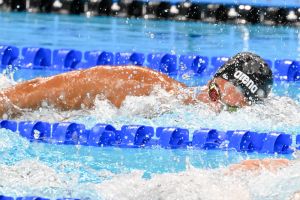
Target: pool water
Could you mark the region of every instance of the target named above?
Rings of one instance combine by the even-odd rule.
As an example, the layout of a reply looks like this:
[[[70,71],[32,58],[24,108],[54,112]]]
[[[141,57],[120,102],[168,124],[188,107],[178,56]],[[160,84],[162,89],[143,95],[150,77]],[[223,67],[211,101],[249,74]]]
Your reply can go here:
[[[125,149],[32,143],[12,132],[1,129],[0,148],[0,187],[0,194],[11,196],[30,196],[34,195],[52,198],[63,197],[71,197],[85,199],[288,199],[300,189],[299,152],[289,155],[269,155],[253,153],[240,153],[232,151],[168,150],[159,148],[149,149]],[[82,16],[50,15],[15,13],[0,13],[0,43],[21,47],[38,46],[54,49],[61,48],[71,48],[83,51],[92,50],[153,52],[164,52],[180,54],[195,53],[209,57],[223,55],[230,56],[242,50],[253,51],[273,61],[278,58],[299,58],[299,34],[297,28],[287,27],[245,26],[166,21],[147,21],[140,19],[134,19],[99,17],[87,18]],[[109,123],[119,128],[124,124],[139,124],[155,126],[176,126],[186,128],[192,131],[201,127],[223,130],[245,129],[262,132],[275,131],[282,131],[295,135],[300,133],[300,83],[276,82],[270,98],[263,104],[245,108],[233,113],[222,112],[217,114],[204,104],[190,105],[183,105],[172,96],[159,88],[148,97],[128,97],[120,109],[117,109],[105,100],[96,100],[94,109],[88,110],[62,112],[49,107],[43,107],[36,111],[25,113],[16,120],[41,120],[50,122],[63,121],[75,121],[91,127],[97,123]],[[267,171],[258,172],[230,173],[227,166],[245,159],[285,157],[294,161],[292,165],[275,173]],[[59,72],[52,71],[23,69],[19,70],[4,70],[0,80],[0,87],[5,88],[19,81],[41,76],[48,76]],[[195,78],[182,81],[191,86],[200,86],[206,83],[206,79]]]
[[[181,54],[193,53],[204,56],[231,56],[241,51],[252,51],[267,59],[281,59],[283,58],[300,59],[300,33],[298,28],[285,26],[280,27],[266,26],[215,24],[209,24],[197,22],[187,22],[165,21],[105,17],[89,17],[65,15],[43,14],[17,13],[0,13],[1,26],[0,27],[1,34],[0,43],[21,47],[32,46],[45,47],[53,49],[58,48],[70,48],[85,51],[89,50],[124,51],[136,51],[145,53],[156,52],[163,52]]]

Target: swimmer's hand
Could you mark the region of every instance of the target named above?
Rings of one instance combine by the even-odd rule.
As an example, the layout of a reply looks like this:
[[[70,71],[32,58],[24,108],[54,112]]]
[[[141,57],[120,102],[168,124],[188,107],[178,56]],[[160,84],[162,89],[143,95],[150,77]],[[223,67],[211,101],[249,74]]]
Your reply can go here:
[[[289,160],[285,159],[264,159],[262,160],[256,159],[254,160],[245,160],[238,164],[234,164],[229,167],[229,169],[231,172],[238,171],[257,171],[265,169],[270,171],[274,172],[281,168],[285,167],[289,165]]]
[[[3,119],[7,119],[13,117],[20,116],[23,111],[19,107],[15,105],[2,93],[0,93],[0,117]]]

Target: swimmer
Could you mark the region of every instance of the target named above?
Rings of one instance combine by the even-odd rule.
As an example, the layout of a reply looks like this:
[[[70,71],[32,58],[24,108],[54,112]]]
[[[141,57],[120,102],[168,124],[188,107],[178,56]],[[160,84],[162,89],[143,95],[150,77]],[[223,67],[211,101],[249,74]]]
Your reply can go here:
[[[258,171],[263,169],[268,170],[274,172],[284,167],[287,167],[290,163],[291,162],[287,159],[252,159],[250,160],[245,160],[237,164],[234,164],[229,167],[229,169],[231,172],[238,171]]]
[[[194,90],[162,73],[144,67],[130,66],[102,66],[81,70],[73,71],[46,78],[37,78],[32,80],[17,84],[0,92],[0,115],[3,118],[10,118],[22,113],[23,110],[32,110],[37,109],[45,103],[61,110],[69,110],[85,108],[92,108],[98,95],[103,96],[107,99],[114,105],[119,108],[127,96],[145,96],[150,95],[156,85],[170,93],[175,95],[187,104],[201,102],[209,104],[217,111],[226,110],[230,111],[262,101],[270,93],[273,82],[272,71],[262,58],[252,53],[244,52],[236,55],[222,66],[218,70],[212,79],[202,91],[196,94]],[[248,160],[231,166],[230,170],[235,171],[242,170],[277,169],[288,165],[290,163],[285,159],[269,159],[265,160]]]
[[[194,90],[162,73],[150,69],[145,67],[129,66],[98,66],[87,69],[68,72],[50,77],[42,78],[38,78],[20,83],[6,89],[0,91],[0,115],[3,118],[11,118],[21,113],[25,110],[32,110],[37,109],[43,105],[50,105],[61,110],[72,110],[84,108],[93,108],[96,97],[100,96],[105,98],[119,109],[127,96],[145,96],[150,95],[156,85],[179,98],[184,103],[188,104],[202,102],[209,104],[217,111],[225,110],[229,111],[256,103],[267,97],[270,92],[273,82],[272,71],[262,58],[252,53],[244,52],[236,55],[226,63],[220,67],[212,79],[202,91],[197,93]]]

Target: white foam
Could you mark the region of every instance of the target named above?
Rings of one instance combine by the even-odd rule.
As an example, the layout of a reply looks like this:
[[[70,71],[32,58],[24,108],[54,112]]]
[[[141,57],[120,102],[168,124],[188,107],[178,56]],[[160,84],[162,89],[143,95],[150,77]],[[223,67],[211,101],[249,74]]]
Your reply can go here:
[[[4,165],[0,165],[1,174],[0,181],[0,193],[9,196],[39,196],[53,198],[72,197],[81,198],[83,199],[87,197],[91,199],[96,199],[100,198],[87,188],[85,188],[79,184],[78,179],[78,174],[70,173],[58,173],[52,168],[48,166],[37,160],[24,160],[11,166]],[[80,191],[77,190],[78,186],[81,186]]]
[[[174,174],[176,173],[157,174],[148,180],[141,178],[142,172],[133,172],[129,174],[123,174],[96,186],[97,190],[100,190],[104,199],[156,199],[205,199],[209,200],[228,199],[241,199],[242,196],[244,200],[250,199],[250,195],[246,188],[245,188],[240,184],[236,184],[236,180],[225,177],[222,174],[222,182],[219,177],[221,175],[219,171],[209,170],[190,169],[190,170]]]
[[[300,161],[276,173],[264,171],[258,174],[248,173],[224,175],[224,169],[195,169],[191,167],[182,172],[176,173],[155,174],[149,179],[143,179],[143,171],[133,171],[129,173],[123,173],[116,175],[106,171],[93,171],[100,177],[104,176],[106,180],[101,183],[81,183],[77,172],[60,172],[38,160],[24,160],[14,165],[0,165],[0,193],[9,195],[18,196],[35,195],[49,197],[71,197],[97,199],[101,197],[105,199],[234,199],[288,199],[292,197],[297,198],[297,193],[300,189]],[[89,127],[99,123],[110,123],[118,128],[124,124],[141,124],[155,126],[176,126],[194,129],[201,127],[216,128],[224,130],[233,129],[246,129],[264,131],[284,131],[296,134],[300,126],[300,104],[289,97],[281,97],[273,95],[263,104],[244,108],[232,113],[227,112],[215,113],[207,105],[200,103],[196,105],[184,105],[171,95],[162,90],[157,89],[149,97],[127,97],[121,108],[117,109],[105,99],[96,99],[95,108],[88,110],[62,112],[50,107],[43,107],[36,111],[24,113],[18,120],[40,120],[52,122],[61,121],[74,121],[83,123]],[[23,147],[25,152],[30,143],[22,139],[18,146],[10,140],[12,136],[3,136],[0,142],[0,152],[10,149]],[[8,87],[13,84],[9,79],[0,77],[1,88]],[[75,163],[74,168],[87,167],[82,164]],[[54,166],[70,165],[63,162]]]
[[[160,88],[156,88],[150,96],[133,97],[131,96],[127,97],[120,109],[115,108],[110,102],[103,98],[96,99],[94,108],[90,110],[85,109],[72,111],[63,112],[50,107],[41,107],[39,110],[26,112],[17,119],[22,120],[40,120],[52,122],[61,121],[76,121],[84,123],[88,126],[92,126],[96,123],[110,123],[118,128],[123,124],[140,124],[156,126],[174,126],[185,127],[191,129],[198,129],[199,127],[212,128],[218,128],[223,130],[236,129],[246,129],[262,131],[276,131],[297,132],[300,126],[300,119],[297,114],[300,113],[300,103],[288,97],[280,97],[273,94],[262,104],[244,108],[232,113],[226,112],[216,113],[206,105],[201,103],[194,105],[183,105],[176,98]],[[12,74],[8,71],[0,75],[0,89],[9,87],[15,83],[12,78]]]
[[[0,74],[0,89],[4,89],[9,87],[15,84],[16,82],[14,81],[12,75],[13,77],[13,73],[6,73],[6,70],[5,70],[1,73]]]
[[[276,172],[272,172],[265,170],[253,172],[248,171],[228,173],[228,169],[219,169],[215,170],[209,169],[198,169],[192,168],[176,174],[175,173],[157,174],[148,180],[142,179],[140,172],[132,172],[131,174],[121,175],[97,185],[97,189],[100,190],[105,199],[117,199],[121,196],[121,199],[217,199],[229,199],[233,200],[246,199],[260,200],[283,199],[289,199],[294,196],[296,198],[300,190],[300,174],[299,170],[300,164],[299,159],[291,165]]]
[[[192,130],[200,127],[209,128],[217,128],[220,130],[227,130],[238,129],[262,131],[284,131],[290,133],[297,133],[300,126],[300,119],[298,115],[300,112],[300,104],[296,101],[288,97],[282,97],[273,95],[266,100],[264,104],[259,104],[240,109],[236,112],[231,113],[227,112],[216,113],[206,105],[202,103],[195,105],[184,105],[171,95],[161,89],[160,91],[154,91],[150,96],[132,97],[127,97],[120,109],[116,108],[105,99],[97,99],[95,103],[95,108],[89,110],[81,109],[83,110],[62,112],[49,107],[45,107],[33,112],[28,112],[17,119],[22,120],[41,120],[53,122],[58,121],[75,121],[83,123],[88,126],[92,126],[97,123],[109,123],[118,127],[124,124],[141,124],[155,126],[175,126],[188,128]]]
[[[52,168],[37,160],[24,160],[12,166],[4,165],[0,165],[1,174],[0,179],[0,192],[9,195],[15,196],[36,195],[55,198],[60,197],[73,197],[89,199],[98,199],[100,198],[114,200],[145,199],[185,199],[190,200],[194,199],[221,200],[241,200],[239,199],[250,200],[289,199],[293,197],[297,199],[298,194],[300,190],[300,171],[299,173],[300,162],[296,161],[288,167],[281,169],[276,172],[272,172],[264,170],[256,172],[234,172],[228,173],[228,169],[198,169],[191,167],[184,171],[177,173],[154,174],[150,179],[143,178],[143,171],[133,171],[116,175],[109,174],[110,178],[100,183],[84,182],[80,182],[78,178],[79,174],[57,172]],[[101,175],[101,170],[97,172]],[[59,165],[67,165],[63,163]]]

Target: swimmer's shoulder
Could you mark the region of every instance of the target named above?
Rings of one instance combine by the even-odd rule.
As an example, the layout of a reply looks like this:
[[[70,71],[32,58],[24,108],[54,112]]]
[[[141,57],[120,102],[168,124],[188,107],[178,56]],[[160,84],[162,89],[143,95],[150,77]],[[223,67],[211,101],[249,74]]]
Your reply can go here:
[[[177,87],[186,87],[186,85],[177,81],[166,74],[163,73],[149,68],[144,66],[136,66],[132,65],[120,66],[112,66],[109,65],[105,66],[95,66],[88,70],[92,73],[89,73],[95,75],[98,77],[104,77],[108,78],[111,77],[124,79],[129,80],[141,81],[142,82],[152,84],[158,83],[167,84],[177,85]]]
[[[161,77],[165,79],[170,79],[170,77],[168,75],[164,74],[163,73],[149,68],[145,66],[126,65],[122,66],[107,65],[103,66],[96,66],[89,69],[88,70],[96,72],[111,74],[120,74],[139,75],[157,77]]]
[[[155,72],[155,71],[147,67],[142,66],[128,65],[122,65],[118,66],[114,65],[104,65],[102,66],[95,66],[91,68],[90,68],[86,70],[96,71],[100,71],[117,72],[128,72],[126,73],[133,72]]]

